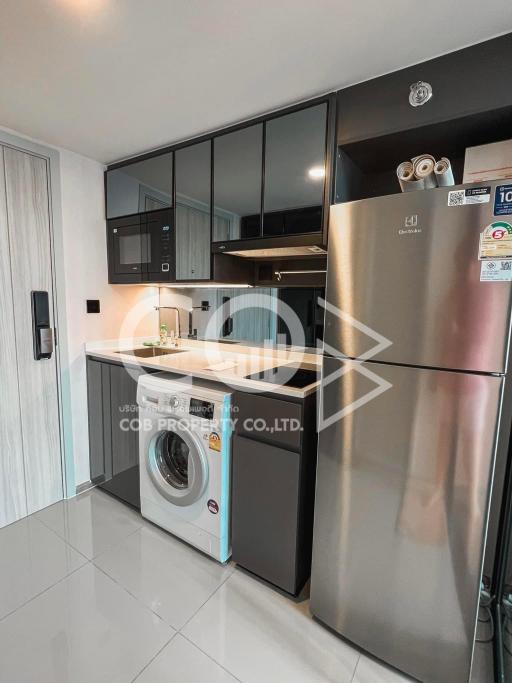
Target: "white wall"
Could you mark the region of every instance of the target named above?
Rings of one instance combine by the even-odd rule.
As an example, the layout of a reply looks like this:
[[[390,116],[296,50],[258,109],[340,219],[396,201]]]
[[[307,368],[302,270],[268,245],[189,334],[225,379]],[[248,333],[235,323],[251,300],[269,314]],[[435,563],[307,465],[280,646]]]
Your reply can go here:
[[[63,238],[66,289],[65,293],[73,433],[72,437],[75,466],[75,480],[77,485],[89,480],[89,468],[86,369],[84,347],[85,342],[120,337],[154,335],[158,333],[158,315],[152,306],[157,305],[158,290],[152,287],[108,285],[103,174],[104,167],[97,162],[65,150],[60,150]],[[101,314],[86,314],[86,299],[100,299]]]

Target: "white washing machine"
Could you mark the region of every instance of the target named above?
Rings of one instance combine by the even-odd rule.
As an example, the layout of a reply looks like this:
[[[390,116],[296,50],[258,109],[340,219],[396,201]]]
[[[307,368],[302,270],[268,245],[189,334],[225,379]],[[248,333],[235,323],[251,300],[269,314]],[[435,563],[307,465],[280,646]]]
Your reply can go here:
[[[231,407],[231,392],[217,389],[212,381],[189,384],[169,378],[165,373],[140,376],[138,383],[137,397],[140,421],[139,443],[141,512],[144,517],[222,562],[226,562],[231,554],[229,531],[230,505]]]

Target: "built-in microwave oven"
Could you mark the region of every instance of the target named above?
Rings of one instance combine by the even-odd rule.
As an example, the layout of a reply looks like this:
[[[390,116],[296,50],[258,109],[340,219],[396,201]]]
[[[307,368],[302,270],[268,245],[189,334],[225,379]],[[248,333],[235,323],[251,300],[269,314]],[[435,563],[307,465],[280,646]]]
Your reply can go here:
[[[171,209],[165,209],[136,214],[120,218],[108,219],[107,226],[108,259],[109,283],[122,284],[150,282],[165,282],[174,280],[175,258],[175,242]]]

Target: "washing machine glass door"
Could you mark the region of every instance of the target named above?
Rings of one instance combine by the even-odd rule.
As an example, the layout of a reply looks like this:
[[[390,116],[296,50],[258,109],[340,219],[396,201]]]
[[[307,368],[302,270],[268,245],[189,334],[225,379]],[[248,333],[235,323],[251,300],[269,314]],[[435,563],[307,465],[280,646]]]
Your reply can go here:
[[[159,431],[151,439],[147,456],[147,467],[153,482],[165,498],[174,504],[187,507],[197,501],[203,494],[208,482],[208,465],[206,455],[200,440],[194,433],[178,423],[173,425],[172,429]]]

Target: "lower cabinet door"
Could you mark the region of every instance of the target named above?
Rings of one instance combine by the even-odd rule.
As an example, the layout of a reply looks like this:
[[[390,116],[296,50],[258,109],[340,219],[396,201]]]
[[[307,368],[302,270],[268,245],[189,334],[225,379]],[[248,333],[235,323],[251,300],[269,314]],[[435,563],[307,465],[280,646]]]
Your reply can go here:
[[[103,363],[88,359],[87,360],[88,415],[89,425],[89,448],[90,478],[93,483],[105,478],[106,469],[104,439],[104,425],[103,394],[102,373]]]
[[[297,555],[299,488],[300,476],[300,454],[235,435],[233,442],[232,477],[232,559],[246,569],[286,591],[294,594],[298,591],[296,564]]]
[[[110,409],[111,431],[112,478],[104,483],[102,487],[134,506],[140,508],[140,485],[138,439],[138,432],[134,428],[138,414],[136,398],[138,376],[144,371],[133,368],[128,369],[122,366],[110,365]]]

